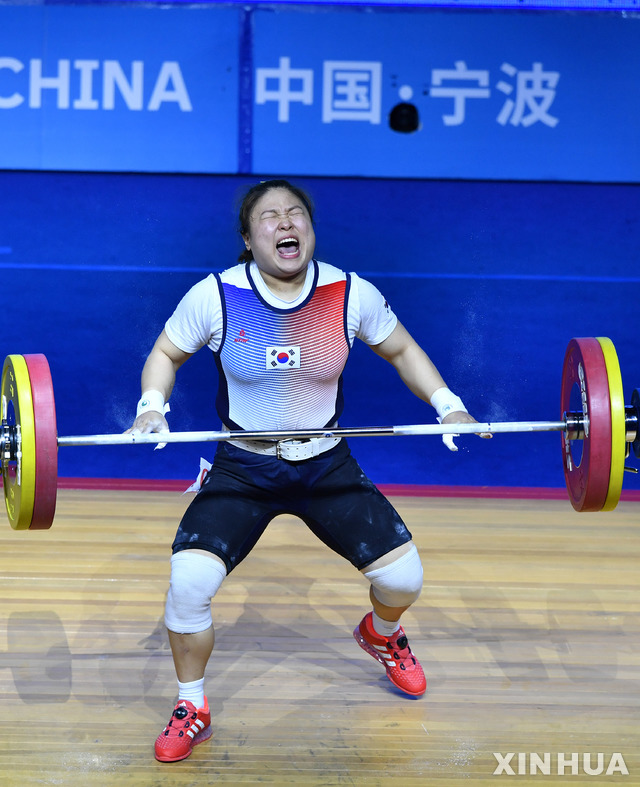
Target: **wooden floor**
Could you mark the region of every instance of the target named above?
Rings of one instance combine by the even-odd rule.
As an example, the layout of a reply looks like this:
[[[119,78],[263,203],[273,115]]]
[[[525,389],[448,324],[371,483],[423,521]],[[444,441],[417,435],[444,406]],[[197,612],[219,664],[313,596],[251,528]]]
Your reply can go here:
[[[402,621],[430,680],[427,696],[416,701],[395,692],[378,664],[356,646],[350,633],[368,608],[366,584],[360,575],[318,543],[295,518],[276,519],[252,554],[223,585],[214,605],[218,644],[206,678],[215,734],[185,762],[163,766],[153,759],[153,741],[167,720],[177,694],[172,662],[161,618],[169,570],[169,545],[188,498],[172,493],[61,490],[56,521],[50,532],[19,533],[6,526],[1,535],[0,693],[0,785],[182,786],[215,784],[328,785],[436,785],[503,784],[640,785],[640,503],[623,503],[611,514],[575,514],[567,502],[397,498],[393,500],[411,527],[425,563],[424,594]],[[549,760],[549,776],[541,770],[536,757]],[[570,775],[575,752],[576,775]]]

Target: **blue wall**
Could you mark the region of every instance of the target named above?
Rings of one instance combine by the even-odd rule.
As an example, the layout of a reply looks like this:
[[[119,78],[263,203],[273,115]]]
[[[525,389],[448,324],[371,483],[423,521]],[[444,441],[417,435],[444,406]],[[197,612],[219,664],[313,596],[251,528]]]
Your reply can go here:
[[[186,290],[201,277],[234,264],[240,248],[235,215],[241,192],[262,176],[290,176],[311,191],[317,203],[318,257],[372,280],[480,420],[557,420],[563,353],[572,336],[609,335],[619,351],[627,402],[640,381],[637,320],[640,285],[640,22],[637,14],[409,9],[254,3],[71,3],[52,1],[0,5],[0,256],[3,326],[0,354],[44,352],[52,365],[61,436],[126,430],[135,412],[141,367],[164,322]],[[365,468],[378,483],[563,486],[559,435],[517,434],[486,441],[463,437],[458,454],[449,453],[438,438],[360,439],[352,443]],[[406,391],[390,366],[357,343],[345,373],[346,409],[342,425],[384,425],[432,421],[434,412]],[[190,444],[154,451],[148,447],[66,448],[60,451],[60,475],[189,479],[197,474],[201,452],[210,457],[215,447]],[[216,429],[214,364],[205,350],[183,367],[172,402],[173,429]],[[399,101],[412,102],[420,121],[414,130],[394,128],[390,115]],[[626,487],[639,487],[640,479],[627,475]]]
[[[0,168],[69,171],[233,173],[286,172],[303,176],[640,182],[640,15],[623,13],[441,10],[418,8],[372,8],[210,3],[178,6],[135,3],[0,5]]]
[[[480,420],[553,420],[559,417],[559,389],[565,346],[572,336],[609,335],[620,356],[627,403],[640,380],[637,325],[640,287],[640,186],[630,185],[307,178],[296,180],[313,192],[317,206],[317,257],[367,277],[382,290],[399,316],[440,367],[448,382]],[[243,189],[260,177],[19,172],[0,172],[0,259],[4,329],[0,353],[45,352],[53,370],[60,435],[115,432],[129,427],[139,395],[139,372],[157,334],[185,290],[211,271],[230,266],[240,251],[234,208]],[[492,441],[461,437],[459,453],[449,453],[437,438],[357,439],[351,445],[364,467],[378,483],[563,486],[559,436],[553,433],[494,437]],[[431,421],[433,412],[404,389],[393,369],[358,342],[345,372],[346,409],[342,425],[382,425]],[[197,474],[199,455],[211,456],[214,446],[190,444],[154,451],[149,447],[61,448],[60,475],[155,478],[191,478]],[[216,382],[213,361],[204,349],[182,369],[172,401],[171,425],[176,431],[219,427],[212,405]],[[638,478],[627,474],[625,488],[639,488]]]

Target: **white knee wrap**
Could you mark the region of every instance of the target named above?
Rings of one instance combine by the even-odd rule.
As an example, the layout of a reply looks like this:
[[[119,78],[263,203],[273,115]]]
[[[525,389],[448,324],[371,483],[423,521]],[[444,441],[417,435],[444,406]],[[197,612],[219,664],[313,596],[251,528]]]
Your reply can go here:
[[[226,568],[217,560],[189,550],[184,550],[171,555],[171,578],[165,606],[165,624],[170,631],[183,634],[196,633],[206,630],[211,626],[211,600],[216,593],[226,576]]]
[[[416,547],[412,543],[410,551],[388,565],[371,571],[363,571],[364,575],[371,583],[375,597],[383,604],[390,607],[405,607],[413,603],[420,595],[422,589],[423,573],[421,561]]]

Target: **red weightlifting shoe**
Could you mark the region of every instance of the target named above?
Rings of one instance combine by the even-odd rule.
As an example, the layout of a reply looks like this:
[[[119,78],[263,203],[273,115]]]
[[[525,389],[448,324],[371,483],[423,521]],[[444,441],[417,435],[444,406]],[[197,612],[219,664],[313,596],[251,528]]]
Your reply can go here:
[[[426,690],[426,680],[422,667],[410,649],[406,635],[402,627],[390,638],[383,637],[377,634],[372,625],[372,613],[370,612],[363,619],[353,634],[359,646],[385,666],[387,675],[393,684],[404,692],[412,696],[421,696]]]
[[[207,700],[205,696],[205,707],[197,709],[190,701],[182,700],[178,702],[166,727],[156,740],[155,745],[155,756],[158,761],[165,762],[173,762],[187,758],[192,752],[194,746],[209,739],[212,735],[211,724],[211,718]]]

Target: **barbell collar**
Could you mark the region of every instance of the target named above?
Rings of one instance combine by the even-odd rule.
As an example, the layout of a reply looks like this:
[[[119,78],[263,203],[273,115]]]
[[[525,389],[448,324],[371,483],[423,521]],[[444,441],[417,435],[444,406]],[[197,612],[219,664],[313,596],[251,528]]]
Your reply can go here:
[[[9,425],[7,422],[2,422],[0,441],[1,446],[0,451],[0,456],[2,463],[2,467],[11,462],[17,461],[18,456],[19,446],[18,427]]]
[[[633,407],[625,407],[625,418],[626,440],[627,443],[634,443],[640,436],[640,409]]]
[[[640,459],[640,389],[635,388],[632,394],[631,403],[631,407],[626,410],[627,414],[631,410],[631,418],[635,423],[635,435],[631,441],[633,450],[636,457]]]
[[[563,416],[563,421],[565,425],[566,438],[571,441],[584,439],[585,433],[585,420],[582,413],[570,412],[565,412]]]

